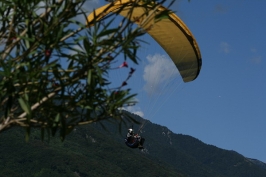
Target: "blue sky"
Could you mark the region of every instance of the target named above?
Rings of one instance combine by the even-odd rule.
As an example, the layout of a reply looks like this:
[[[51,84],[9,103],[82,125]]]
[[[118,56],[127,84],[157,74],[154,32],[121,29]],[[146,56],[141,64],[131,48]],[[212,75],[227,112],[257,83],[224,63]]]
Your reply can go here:
[[[164,124],[176,133],[188,134],[197,138],[208,144],[211,144],[225,149],[237,151],[245,156],[258,159],[264,162],[266,162],[266,96],[266,63],[265,58],[266,22],[264,19],[266,12],[263,7],[266,7],[266,1],[258,0],[251,1],[245,0],[238,1],[226,0],[215,0],[217,1],[206,0],[200,1],[192,0],[188,2],[185,0],[175,4],[174,9],[176,13],[186,24],[190,28],[198,43],[202,54],[203,64],[201,72],[198,78],[193,82],[186,84],[177,102],[176,110],[178,111],[177,117],[164,122],[163,120],[156,120],[160,124]]]
[[[166,87],[168,90],[157,98],[150,96],[149,100],[138,90],[140,94],[138,99],[141,103],[136,106],[128,109],[142,113],[148,119],[153,122],[167,127],[175,133],[190,135],[208,144],[214,145],[220,148],[236,151],[244,156],[257,159],[266,162],[266,88],[266,56],[265,45],[266,37],[265,33],[266,29],[265,12],[266,1],[262,0],[234,0],[192,0],[189,2],[186,0],[179,0],[171,7],[181,19],[182,19],[192,32],[197,41],[201,51],[203,63],[199,77],[195,81],[184,84],[178,77],[173,86]],[[147,38],[152,47],[142,47],[140,56],[144,58],[151,57],[155,62],[166,55],[152,40]],[[140,90],[147,82],[138,80],[145,74],[141,73],[138,77],[130,79],[129,85],[134,87],[140,84]],[[104,1],[94,1],[94,5],[99,6],[104,4]],[[147,60],[147,64],[153,64]]]

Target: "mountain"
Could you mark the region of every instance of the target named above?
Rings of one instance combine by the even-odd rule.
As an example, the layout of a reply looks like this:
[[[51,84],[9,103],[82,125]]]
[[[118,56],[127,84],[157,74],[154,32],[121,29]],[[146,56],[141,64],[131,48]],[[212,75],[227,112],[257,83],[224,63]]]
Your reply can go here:
[[[57,138],[52,138],[43,142],[39,139],[41,133],[37,130],[31,130],[31,138],[29,142],[24,142],[24,129],[10,129],[0,134],[0,166],[1,168],[0,177],[13,176],[45,177],[68,176],[79,177],[91,176],[124,176],[148,176],[199,177],[261,177],[266,176],[266,164],[255,159],[247,158],[236,152],[222,149],[212,145],[208,145],[191,136],[174,133],[166,127],[154,124],[137,116],[134,117],[142,124],[145,123],[144,127],[141,131],[141,135],[146,139],[143,150],[128,148],[124,143],[124,138],[128,128],[133,123],[127,122],[126,126],[121,126],[121,131],[119,131],[119,124],[106,121],[76,128],[66,139],[63,143]],[[141,125],[134,124],[135,130],[138,130]]]
[[[266,164],[256,159],[247,158],[247,159],[258,166],[259,166],[264,169],[266,169]]]

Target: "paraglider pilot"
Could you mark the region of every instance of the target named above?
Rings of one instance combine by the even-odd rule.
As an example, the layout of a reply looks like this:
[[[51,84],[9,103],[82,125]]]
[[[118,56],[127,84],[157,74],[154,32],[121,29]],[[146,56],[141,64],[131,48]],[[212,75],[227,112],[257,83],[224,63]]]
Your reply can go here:
[[[125,144],[130,147],[132,148],[136,148],[143,149],[143,146],[145,139],[138,135],[139,134],[134,134],[134,132],[132,128],[131,128],[129,130],[128,128],[128,132],[127,135],[125,139]]]

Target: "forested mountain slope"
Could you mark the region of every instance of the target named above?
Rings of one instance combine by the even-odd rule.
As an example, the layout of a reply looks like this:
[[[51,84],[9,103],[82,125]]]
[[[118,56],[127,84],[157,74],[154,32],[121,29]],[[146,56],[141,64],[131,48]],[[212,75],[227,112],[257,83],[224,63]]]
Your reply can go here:
[[[48,142],[46,139],[43,143],[40,139],[40,132],[32,129],[30,142],[25,143],[24,138],[24,131],[19,129],[9,130],[0,134],[0,165],[1,169],[0,176],[32,176],[36,177],[59,176],[122,176],[166,176],[215,177],[253,177],[266,176],[265,164],[254,159],[247,158],[233,151],[224,150],[211,145],[207,145],[199,140],[187,135],[175,134],[165,127],[146,121],[141,134],[145,139],[145,150],[133,149],[128,148],[124,143],[124,136],[131,125],[129,122],[126,126],[122,126],[120,134],[118,125],[106,122],[103,123],[104,128],[98,123],[76,128],[66,139],[63,143],[57,138],[53,138]],[[139,117],[136,117],[142,124],[144,120]],[[134,124],[134,128],[137,130],[139,126]]]

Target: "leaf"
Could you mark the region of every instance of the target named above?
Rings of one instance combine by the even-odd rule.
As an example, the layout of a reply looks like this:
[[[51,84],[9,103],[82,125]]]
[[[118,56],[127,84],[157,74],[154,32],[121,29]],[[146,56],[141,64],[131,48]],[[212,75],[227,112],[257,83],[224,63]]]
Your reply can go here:
[[[27,127],[26,130],[25,137],[25,141],[28,142],[29,141],[30,133],[30,127]]]
[[[50,63],[43,67],[42,66],[42,71],[46,71],[51,68],[55,67],[57,64],[58,60],[55,60],[51,62]]]
[[[84,109],[92,110],[92,107],[88,105],[77,105],[80,107]]]
[[[57,127],[60,119],[60,113],[57,113],[57,114],[53,122],[54,122],[53,125],[53,127]]]
[[[20,105],[23,110],[24,111],[28,114],[26,115],[30,115],[30,112],[31,110],[29,106],[28,102],[26,102],[21,96],[18,100]]]
[[[91,47],[92,47],[88,39],[86,37],[83,41],[83,45],[86,51],[89,53],[90,50],[91,52]]]
[[[53,122],[51,129],[52,131],[52,136],[55,136],[56,132],[57,132],[58,124],[60,120],[60,113],[57,113],[57,114],[54,119]]]
[[[64,30],[64,26],[62,25],[61,25],[57,32],[56,39],[55,39],[58,43],[60,41],[62,34]]]
[[[92,75],[92,70],[90,68],[88,71],[87,78],[87,82],[89,86],[91,85]]]
[[[74,60],[70,60],[68,67],[68,69],[72,69],[73,68]]]
[[[114,29],[110,29],[102,31],[99,35],[98,33],[98,37],[102,37],[105,36],[115,33],[118,31],[118,28],[112,28]]]
[[[169,19],[169,14],[174,12],[170,12],[169,10],[165,10],[161,12],[160,13],[160,14],[155,15],[155,22],[157,22],[163,19]]]
[[[29,99],[28,94],[25,94],[25,99],[28,103]]]
[[[29,42],[34,42],[34,38],[32,38],[24,36],[19,36],[17,37],[23,40],[27,40],[25,41],[28,42],[31,41]],[[27,44],[27,42],[26,45],[29,49],[29,43]]]

